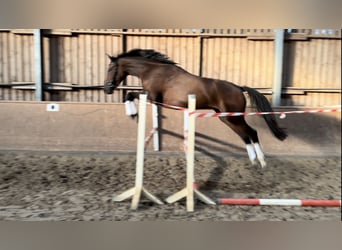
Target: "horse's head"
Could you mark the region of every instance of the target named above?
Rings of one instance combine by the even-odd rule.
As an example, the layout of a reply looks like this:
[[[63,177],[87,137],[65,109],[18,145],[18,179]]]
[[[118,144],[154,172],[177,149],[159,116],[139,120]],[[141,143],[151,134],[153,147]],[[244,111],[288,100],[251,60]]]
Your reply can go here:
[[[115,88],[117,88],[120,83],[124,78],[125,76],[123,71],[121,70],[120,69],[117,57],[109,56],[108,54],[110,61],[107,72],[106,78],[104,84],[104,92],[107,94],[112,94]]]

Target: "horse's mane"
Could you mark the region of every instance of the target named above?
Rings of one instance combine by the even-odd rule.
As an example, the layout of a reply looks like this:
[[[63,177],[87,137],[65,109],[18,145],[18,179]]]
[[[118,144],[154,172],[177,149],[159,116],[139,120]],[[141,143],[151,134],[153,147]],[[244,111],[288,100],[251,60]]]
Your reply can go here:
[[[161,54],[161,53],[151,49],[133,49],[129,51],[119,54],[117,58],[132,57],[139,57],[152,60],[155,61],[166,64],[177,64],[171,60],[165,55]]]

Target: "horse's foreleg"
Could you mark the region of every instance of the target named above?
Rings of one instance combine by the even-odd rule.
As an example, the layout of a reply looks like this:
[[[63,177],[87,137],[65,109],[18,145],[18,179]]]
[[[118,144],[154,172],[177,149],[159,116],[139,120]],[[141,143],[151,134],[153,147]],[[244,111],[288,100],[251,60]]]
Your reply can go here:
[[[246,149],[250,160],[252,164],[252,165],[256,165],[256,153],[252,144],[253,143],[247,143],[246,145]]]
[[[131,116],[132,120],[133,119],[137,116],[137,110],[135,106],[134,99],[139,99],[139,92],[130,92],[126,94],[125,99],[125,103],[126,115]]]
[[[139,99],[139,94],[140,96],[141,92],[128,92],[125,97],[125,101],[134,101],[134,99]]]

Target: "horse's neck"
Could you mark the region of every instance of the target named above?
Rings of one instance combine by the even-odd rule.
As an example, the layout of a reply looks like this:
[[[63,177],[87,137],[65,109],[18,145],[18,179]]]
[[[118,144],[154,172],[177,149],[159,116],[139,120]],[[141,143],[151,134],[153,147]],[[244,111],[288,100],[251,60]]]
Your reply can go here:
[[[144,62],[140,60],[131,60],[133,59],[128,60],[122,59],[121,66],[128,75],[130,75],[135,76],[139,78],[143,78],[144,74],[148,68],[148,63]]]

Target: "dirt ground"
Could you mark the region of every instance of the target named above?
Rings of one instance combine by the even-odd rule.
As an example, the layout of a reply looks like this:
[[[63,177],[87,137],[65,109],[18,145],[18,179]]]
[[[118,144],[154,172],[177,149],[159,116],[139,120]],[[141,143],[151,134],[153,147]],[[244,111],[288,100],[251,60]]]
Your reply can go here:
[[[187,213],[185,199],[172,204],[156,205],[143,197],[136,211],[130,209],[131,199],[120,202],[113,202],[111,198],[134,186],[135,174],[135,153],[76,153],[46,152],[0,151],[0,220],[39,221],[169,221],[301,221],[309,220],[322,221],[341,221],[341,209],[337,207],[300,207],[278,206],[232,206],[222,205],[210,206],[196,200],[195,212]],[[267,158],[267,167],[263,169],[250,165],[247,156],[218,155],[214,156],[197,155],[195,162],[195,177],[200,191],[214,200],[221,197],[250,198],[330,199],[341,199],[341,157],[325,157],[273,156]],[[144,187],[162,200],[185,187],[185,158],[182,154],[150,153],[145,158]]]

